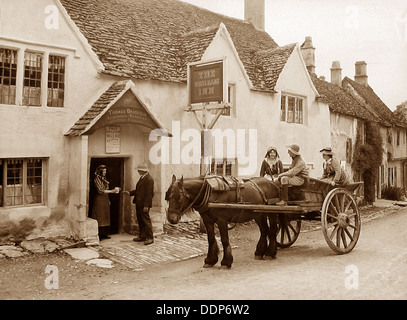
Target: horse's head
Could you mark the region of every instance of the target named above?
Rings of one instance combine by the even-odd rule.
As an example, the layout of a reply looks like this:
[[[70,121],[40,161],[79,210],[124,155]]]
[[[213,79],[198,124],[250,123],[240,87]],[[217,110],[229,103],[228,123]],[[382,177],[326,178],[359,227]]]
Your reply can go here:
[[[167,191],[165,196],[165,200],[167,200],[169,204],[167,211],[167,220],[172,224],[177,224],[179,221],[184,211],[188,206],[189,198],[184,188],[183,181],[183,176],[178,181],[174,175],[173,175],[171,184]]]

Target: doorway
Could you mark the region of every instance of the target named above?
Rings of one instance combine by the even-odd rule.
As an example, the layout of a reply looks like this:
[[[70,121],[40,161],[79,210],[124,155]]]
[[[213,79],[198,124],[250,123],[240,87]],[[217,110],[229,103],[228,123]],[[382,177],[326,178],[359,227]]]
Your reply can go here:
[[[90,163],[89,184],[89,207],[88,216],[91,217],[93,206],[93,201],[95,196],[96,190],[94,184],[94,174],[96,170],[99,165],[106,165],[107,169],[106,179],[109,181],[109,189],[112,189],[116,187],[123,189],[124,165],[124,158],[92,158]],[[116,234],[121,231],[122,219],[122,193],[117,194],[109,194],[110,204],[110,234]]]

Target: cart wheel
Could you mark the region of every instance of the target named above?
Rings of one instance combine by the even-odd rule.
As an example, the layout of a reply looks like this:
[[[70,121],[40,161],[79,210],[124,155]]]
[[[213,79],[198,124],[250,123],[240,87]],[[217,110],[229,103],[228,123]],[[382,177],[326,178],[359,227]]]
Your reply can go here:
[[[281,248],[287,248],[291,246],[297,239],[300,233],[301,225],[301,219],[290,219],[290,217],[285,214],[278,214],[277,225],[277,246]]]
[[[335,188],[328,193],[324,200],[322,208],[321,217],[322,229],[326,242],[333,251],[338,254],[344,254],[350,252],[355,246],[358,240],[360,234],[361,226],[360,214],[355,200],[351,192],[342,188]]]

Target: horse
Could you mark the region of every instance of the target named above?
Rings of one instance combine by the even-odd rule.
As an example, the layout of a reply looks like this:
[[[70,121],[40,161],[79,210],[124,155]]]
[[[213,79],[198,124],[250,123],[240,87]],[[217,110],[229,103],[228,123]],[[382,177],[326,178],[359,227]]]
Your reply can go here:
[[[221,238],[223,249],[223,258],[221,262],[221,269],[227,269],[231,268],[233,260],[231,245],[229,241],[228,228],[228,223],[241,223],[253,220],[257,223],[260,231],[260,237],[258,241],[254,255],[256,260],[271,260],[276,258],[277,250],[277,215],[268,213],[254,213],[250,210],[241,210],[218,208],[208,208],[208,202],[229,203],[235,203],[242,201],[252,204],[265,204],[266,200],[279,197],[279,187],[275,184],[267,179],[258,177],[244,180],[244,187],[239,190],[239,200],[236,191],[230,190],[218,192],[213,192],[210,186],[204,177],[186,178],[181,177],[178,181],[175,175],[173,175],[171,184],[166,193],[166,199],[169,204],[167,211],[167,220],[172,224],[177,224],[183,214],[191,208],[197,210],[202,218],[207,233],[208,247],[207,255],[204,261],[204,268],[213,267],[218,261],[219,248],[215,236],[215,224],[218,226]]]

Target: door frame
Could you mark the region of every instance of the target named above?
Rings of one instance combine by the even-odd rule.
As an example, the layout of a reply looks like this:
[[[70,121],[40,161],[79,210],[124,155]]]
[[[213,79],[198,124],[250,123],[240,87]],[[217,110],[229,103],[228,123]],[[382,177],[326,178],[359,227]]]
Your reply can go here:
[[[124,169],[126,158],[124,157],[119,157],[98,156],[90,158],[88,175],[89,181],[88,200],[89,198],[88,213],[88,217],[91,217],[95,189],[93,181],[96,168],[101,164],[107,165],[107,180],[110,182],[109,189],[113,189],[115,187],[120,187],[123,191],[124,183]],[[109,194],[109,198],[111,203],[110,212],[110,217],[111,221],[110,232],[112,234],[122,233],[124,228],[123,223],[123,197],[122,192],[118,194]]]

